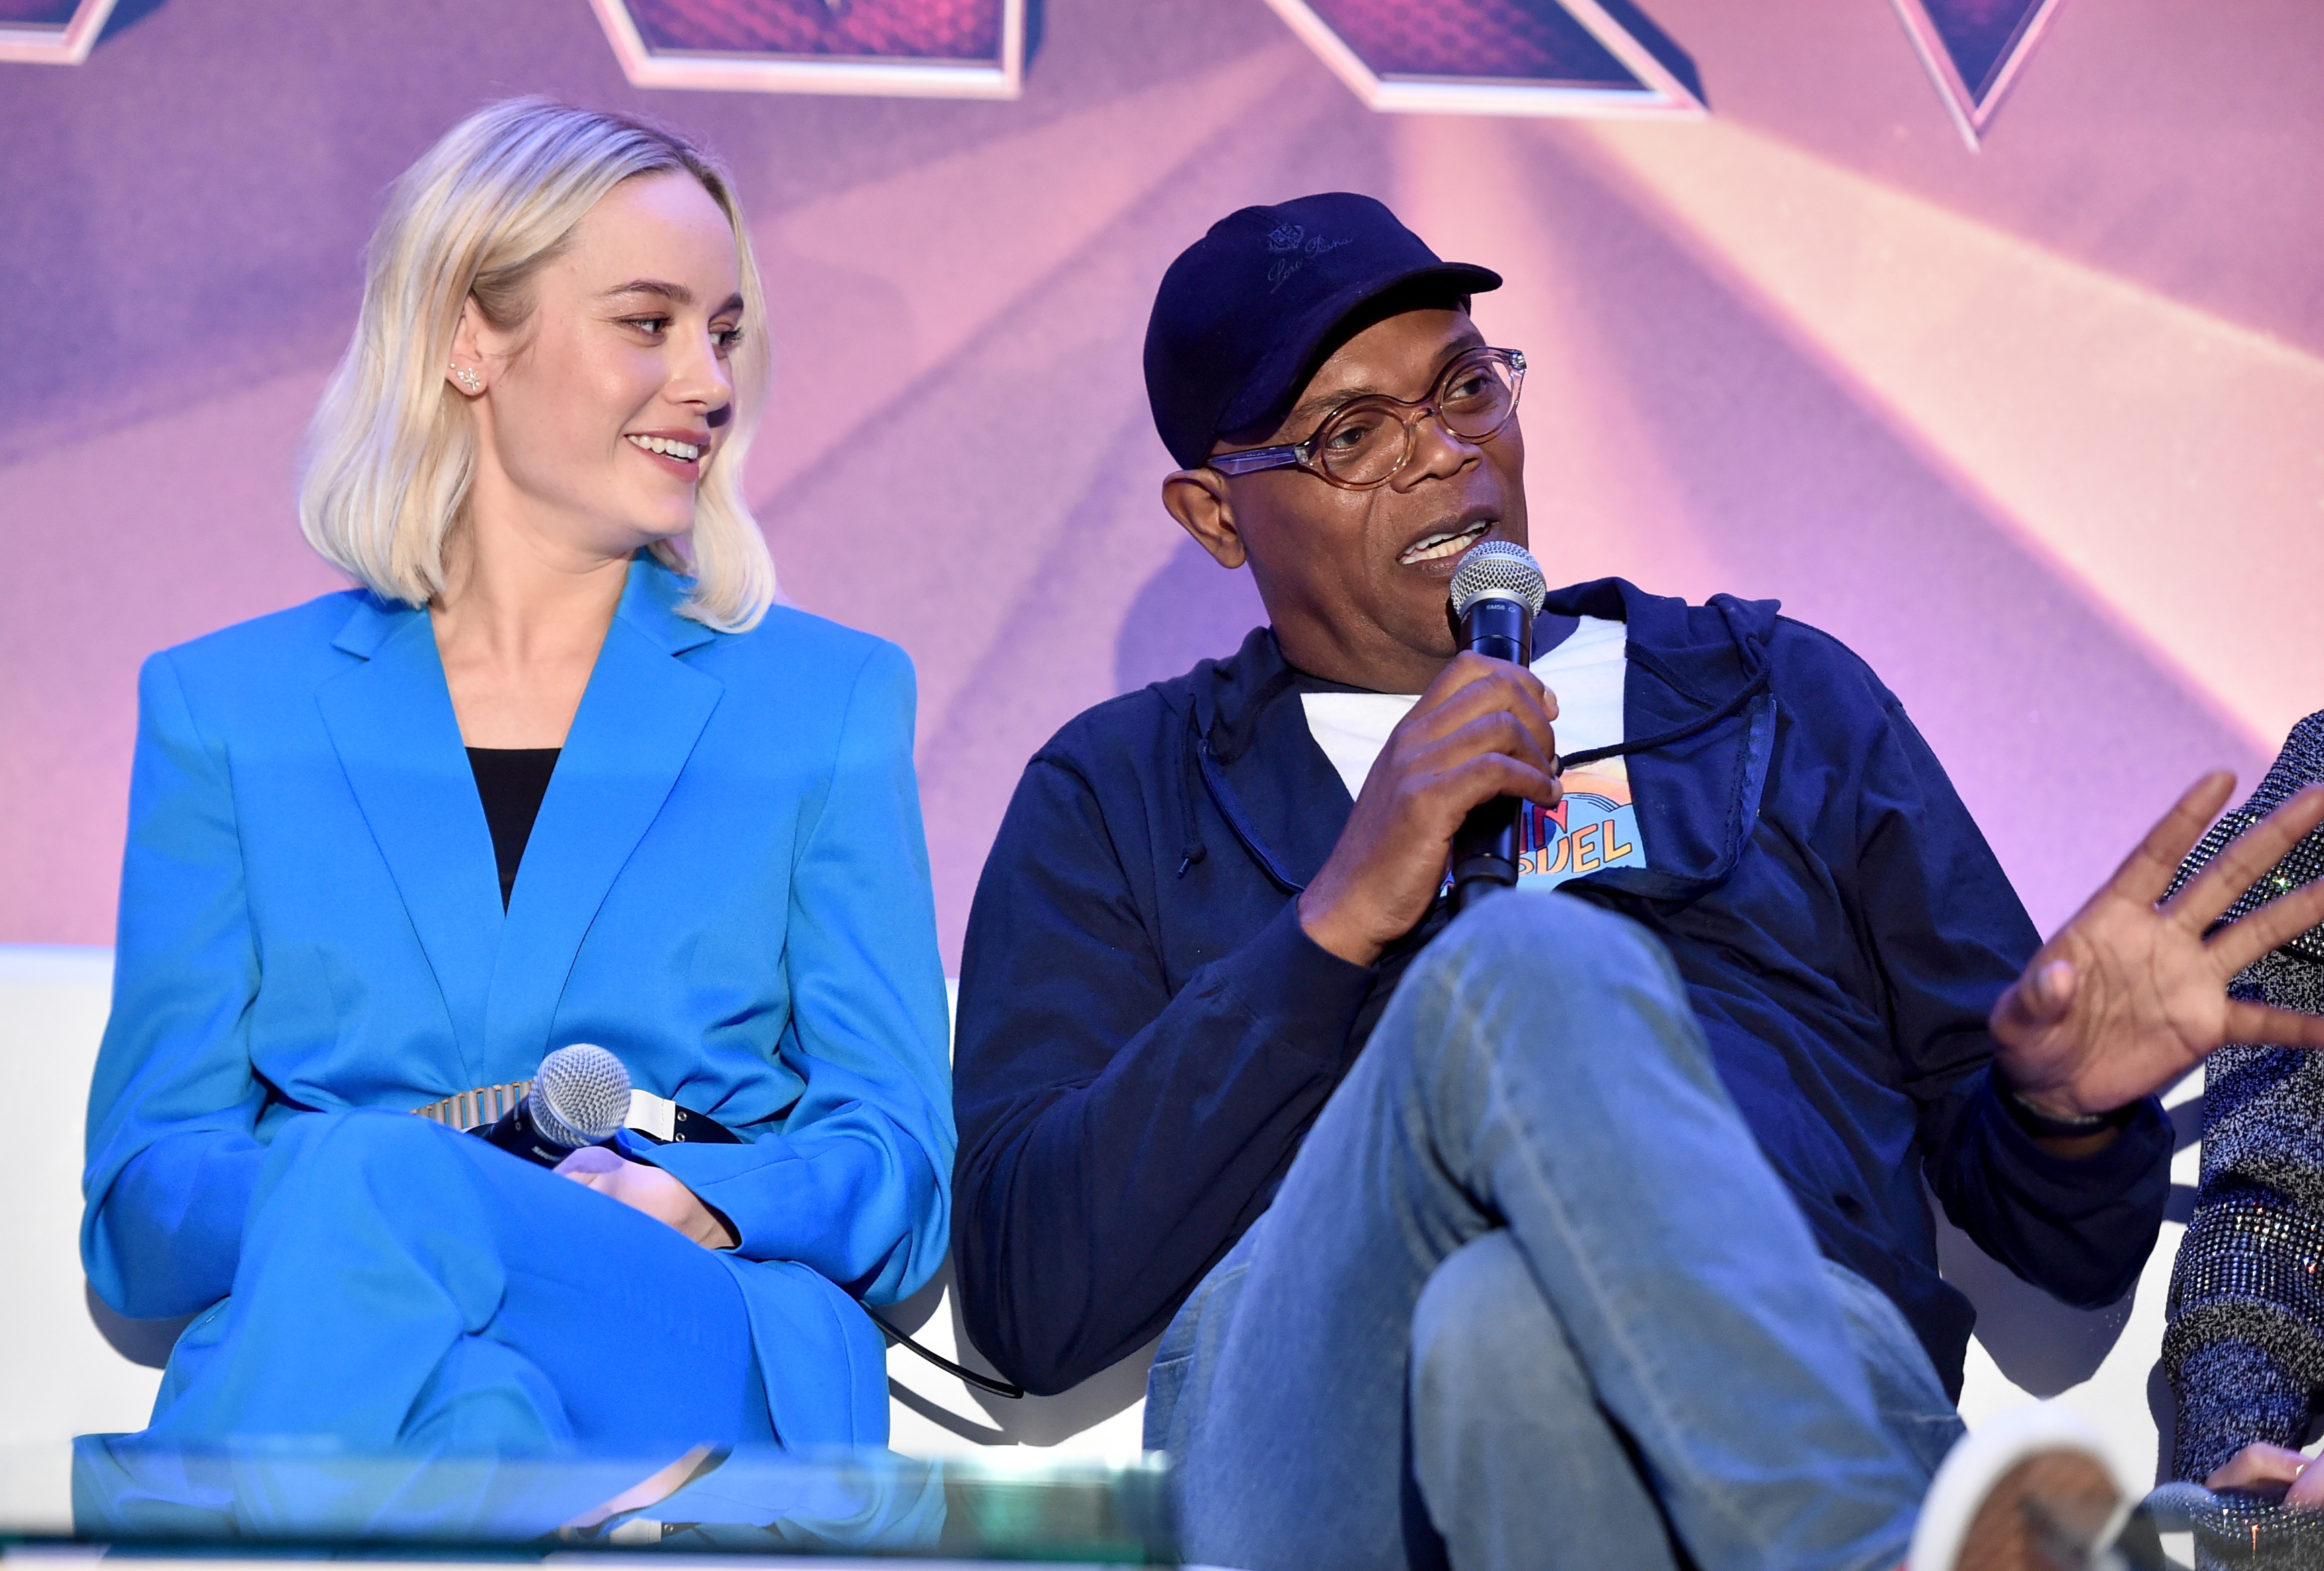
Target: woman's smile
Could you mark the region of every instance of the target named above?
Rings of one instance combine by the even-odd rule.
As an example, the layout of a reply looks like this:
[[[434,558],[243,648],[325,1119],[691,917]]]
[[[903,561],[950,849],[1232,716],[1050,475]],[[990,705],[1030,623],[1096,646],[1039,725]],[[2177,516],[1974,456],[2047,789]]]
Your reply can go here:
[[[710,441],[706,435],[689,439],[660,433],[631,433],[624,436],[625,442],[663,471],[692,482],[698,479],[710,450]]]

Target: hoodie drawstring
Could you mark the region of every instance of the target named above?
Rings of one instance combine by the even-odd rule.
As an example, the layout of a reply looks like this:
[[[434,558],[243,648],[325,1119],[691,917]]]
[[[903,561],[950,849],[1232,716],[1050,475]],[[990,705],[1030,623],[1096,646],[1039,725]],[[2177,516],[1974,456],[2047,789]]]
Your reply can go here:
[[[1772,662],[1762,656],[1749,681],[1717,710],[1683,725],[1638,739],[1562,756],[1557,760],[1558,773],[1611,757],[1651,751],[1687,739],[1734,716],[1771,684]]]
[[[1243,811],[1199,725],[1193,724],[1195,759],[1203,781],[1215,805],[1243,844],[1273,881],[1292,895],[1303,892],[1305,883],[1292,877],[1267,847]],[[1188,810],[1190,821],[1194,811],[1190,796]]]
[[[1184,840],[1177,876],[1183,878],[1190,869],[1206,860],[1207,847],[1202,835],[1196,802],[1203,783],[1194,755],[1191,751],[1187,757],[1186,779],[1182,795]],[[1197,746],[1201,744],[1199,725],[1190,714],[1190,724],[1195,728]]]

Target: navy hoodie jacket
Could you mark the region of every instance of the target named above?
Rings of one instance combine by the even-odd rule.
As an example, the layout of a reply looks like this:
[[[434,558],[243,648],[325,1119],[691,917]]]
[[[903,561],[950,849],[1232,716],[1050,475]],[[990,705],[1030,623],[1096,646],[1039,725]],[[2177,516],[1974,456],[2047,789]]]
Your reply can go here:
[[[1066,725],[1028,763],[982,876],[967,930],[958,1009],[954,1260],[968,1334],[1001,1371],[1038,1393],[1066,1389],[1148,1342],[1269,1202],[1305,1131],[1360,1049],[1411,956],[1445,921],[1444,904],[1374,966],[1342,962],[1305,938],[1293,902],[1333,848],[1353,804],[1306,725],[1301,691],[1339,690],[1293,670],[1262,627],[1232,656],[1093,707]],[[1546,610],[1627,622],[1626,738],[1708,726],[1627,759],[1647,866],[1601,870],[1562,887],[1646,925],[1673,953],[1723,1082],[1828,1256],[1866,1277],[1898,1304],[1957,1397],[1973,1311],[1940,1276],[1923,1177],[1957,1224],[2020,1276],[2080,1307],[2112,1302],[2134,1283],[2157,1234],[2167,1192],[2171,1127],[2151,1099],[2106,1151],[2079,1161],[2043,1152],[2005,1112],[1990,1082],[1989,1009],[2038,947],[2037,935],[1988,846],[1899,703],[1844,645],[1758,603],[1720,596],[1699,608],[1612,579],[1556,591]]]

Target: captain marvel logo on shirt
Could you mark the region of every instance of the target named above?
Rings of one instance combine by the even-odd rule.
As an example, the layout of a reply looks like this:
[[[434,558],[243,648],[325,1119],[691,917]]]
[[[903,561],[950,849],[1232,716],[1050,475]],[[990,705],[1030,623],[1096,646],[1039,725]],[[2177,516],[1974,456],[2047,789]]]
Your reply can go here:
[[[1547,809],[1530,803],[1519,821],[1519,887],[1546,888],[1609,867],[1646,865],[1627,774],[1619,758],[1563,774],[1564,794],[1557,806]]]

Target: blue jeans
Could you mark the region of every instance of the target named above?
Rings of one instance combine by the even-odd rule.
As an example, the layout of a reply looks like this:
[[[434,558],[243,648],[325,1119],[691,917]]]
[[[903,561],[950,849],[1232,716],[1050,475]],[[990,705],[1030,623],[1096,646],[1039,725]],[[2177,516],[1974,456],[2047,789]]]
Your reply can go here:
[[[1416,962],[1355,1065],[1319,1116],[1268,1212],[1201,1285],[1167,1332],[1149,1380],[1146,1444],[1175,1455],[1188,1559],[1248,1568],[1455,1566],[1673,1567],[1682,1552],[1702,1571],[1886,1571],[1902,1560],[1928,1479],[1961,1426],[1902,1313],[1861,1279],[1827,1262],[1719,1081],[1669,955],[1638,926],[1565,895],[1514,892],[1463,915]]]

